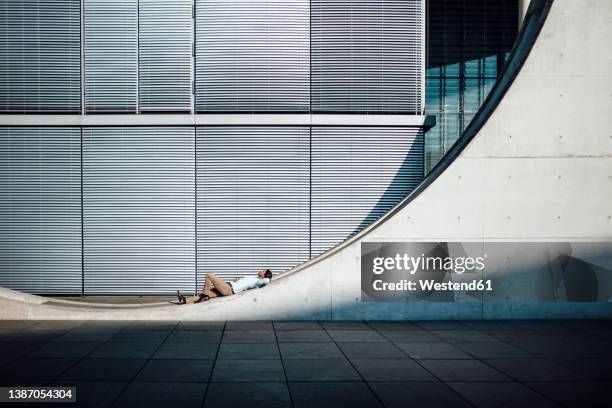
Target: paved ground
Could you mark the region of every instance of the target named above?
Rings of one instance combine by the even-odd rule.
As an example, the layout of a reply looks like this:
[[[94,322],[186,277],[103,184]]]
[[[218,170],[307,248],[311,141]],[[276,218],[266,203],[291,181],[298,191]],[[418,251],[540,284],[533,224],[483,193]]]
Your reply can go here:
[[[302,322],[202,322],[0,321],[0,385],[76,385],[79,403],[66,406],[173,407],[354,407],[542,407],[565,406],[577,407],[610,406],[612,379],[612,321],[558,321]]]

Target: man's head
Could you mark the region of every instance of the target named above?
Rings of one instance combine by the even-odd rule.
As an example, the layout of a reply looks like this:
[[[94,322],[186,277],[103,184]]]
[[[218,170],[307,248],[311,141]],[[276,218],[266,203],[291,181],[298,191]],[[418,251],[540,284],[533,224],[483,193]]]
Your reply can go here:
[[[272,271],[271,273],[270,269],[261,269],[263,270],[259,271],[258,276],[260,279],[265,278],[272,279]]]

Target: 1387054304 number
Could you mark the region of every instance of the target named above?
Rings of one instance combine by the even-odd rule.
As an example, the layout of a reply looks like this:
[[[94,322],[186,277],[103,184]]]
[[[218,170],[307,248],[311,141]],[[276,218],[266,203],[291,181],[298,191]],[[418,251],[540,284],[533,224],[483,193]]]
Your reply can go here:
[[[76,387],[0,387],[0,402],[23,401],[23,402],[32,401],[49,400],[76,401]]]

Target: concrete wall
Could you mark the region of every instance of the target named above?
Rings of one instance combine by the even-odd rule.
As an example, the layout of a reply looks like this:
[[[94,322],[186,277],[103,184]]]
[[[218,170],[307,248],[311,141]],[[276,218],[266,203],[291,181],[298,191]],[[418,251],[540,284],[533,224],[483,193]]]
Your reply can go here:
[[[512,85],[492,115],[469,145],[435,182],[386,222],[363,238],[367,241],[606,241],[612,238],[612,103],[612,53],[609,46],[612,30],[608,23],[612,15],[612,3],[602,0],[585,3],[568,0],[555,0],[546,22],[526,62]],[[359,293],[359,244],[355,242],[335,257],[346,259],[342,263],[332,259],[324,260],[334,272],[333,318],[379,317],[400,317],[402,313],[411,318],[491,318],[612,316],[611,304],[560,303],[474,302],[441,304],[431,303],[407,303],[398,308],[391,304],[360,304],[356,299]]]
[[[555,0],[537,41],[518,75],[492,115],[471,142],[438,178],[400,208],[352,240],[277,279],[265,288],[192,306],[153,306],[145,308],[83,308],[67,302],[42,303],[34,296],[23,296],[21,301],[0,300],[0,315],[11,318],[94,318],[239,320],[244,319],[442,319],[592,317],[612,317],[612,303],[514,302],[380,302],[364,303],[360,301],[360,243],[367,241],[609,241],[612,237],[612,76],[612,52],[610,48],[612,3],[607,0],[594,0],[587,3],[570,0]],[[5,290],[4,297],[17,296]]]
[[[362,238],[367,241],[608,241],[612,238],[612,79],[612,53],[609,47],[612,30],[608,23],[612,15],[612,2],[601,0],[586,3],[569,0],[555,0],[539,37],[522,69],[495,111],[466,149],[429,187],[387,221]],[[612,303],[527,303],[517,302],[407,303],[398,308],[392,304],[359,303],[359,244],[355,242],[333,258],[322,261],[318,268],[333,270],[333,318],[466,318],[518,318],[612,316]]]

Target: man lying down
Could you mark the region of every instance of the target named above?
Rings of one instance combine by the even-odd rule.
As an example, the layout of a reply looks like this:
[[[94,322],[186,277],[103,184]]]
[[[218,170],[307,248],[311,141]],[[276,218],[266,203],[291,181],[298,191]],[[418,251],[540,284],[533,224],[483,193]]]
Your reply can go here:
[[[194,296],[187,298],[177,290],[177,296],[180,304],[187,304],[198,303],[220,296],[227,296],[238,293],[245,290],[253,289],[262,287],[268,284],[272,278],[272,272],[268,269],[263,269],[255,276],[250,276],[242,278],[237,278],[230,282],[224,282],[222,279],[211,273],[206,273],[204,285],[202,292],[198,296]],[[211,288],[212,284],[215,286]]]

